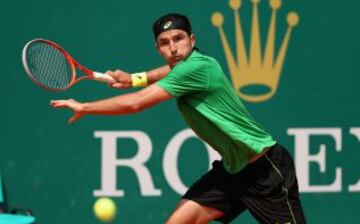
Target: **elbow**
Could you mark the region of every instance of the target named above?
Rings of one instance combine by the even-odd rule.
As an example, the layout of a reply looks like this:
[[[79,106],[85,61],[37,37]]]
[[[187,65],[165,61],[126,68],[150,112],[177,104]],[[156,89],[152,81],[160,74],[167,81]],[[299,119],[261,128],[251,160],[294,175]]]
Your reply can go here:
[[[126,105],[126,109],[125,113],[129,114],[133,113],[137,113],[143,111],[145,108],[139,103],[135,101],[136,102],[132,101],[134,102],[130,102]]]
[[[131,113],[137,113],[142,111],[143,109],[138,103],[134,103],[129,106],[129,111],[130,109]]]

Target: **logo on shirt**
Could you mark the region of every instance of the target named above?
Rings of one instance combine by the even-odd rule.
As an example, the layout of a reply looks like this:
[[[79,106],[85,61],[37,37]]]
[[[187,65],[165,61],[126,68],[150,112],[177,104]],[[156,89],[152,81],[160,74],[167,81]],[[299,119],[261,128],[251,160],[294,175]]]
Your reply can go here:
[[[298,24],[299,20],[298,14],[294,11],[287,13],[287,28],[285,36],[283,38],[279,49],[275,49],[276,19],[276,14],[280,9],[282,4],[281,0],[270,0],[269,3],[271,13],[264,50],[261,47],[261,38],[259,14],[258,12],[259,0],[251,0],[252,4],[252,18],[250,42],[249,51],[246,50],[245,42],[240,15],[241,4],[241,0],[230,0],[229,4],[235,15],[236,55],[234,56],[226,35],[223,29],[224,17],[220,12],[214,12],[211,18],[211,22],[219,31],[222,45],[224,49],[227,62],[232,82],[235,89],[240,97],[249,102],[257,103],[265,101],[273,97],[277,90],[281,75],[281,73],[287,50],[294,27]]]

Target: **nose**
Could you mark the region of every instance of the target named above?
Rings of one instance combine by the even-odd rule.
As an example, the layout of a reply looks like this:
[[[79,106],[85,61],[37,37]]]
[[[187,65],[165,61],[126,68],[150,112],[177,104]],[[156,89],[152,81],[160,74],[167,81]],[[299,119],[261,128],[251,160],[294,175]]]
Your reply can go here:
[[[174,42],[170,42],[169,48],[171,53],[172,53],[172,55],[176,54],[177,52],[177,48]]]

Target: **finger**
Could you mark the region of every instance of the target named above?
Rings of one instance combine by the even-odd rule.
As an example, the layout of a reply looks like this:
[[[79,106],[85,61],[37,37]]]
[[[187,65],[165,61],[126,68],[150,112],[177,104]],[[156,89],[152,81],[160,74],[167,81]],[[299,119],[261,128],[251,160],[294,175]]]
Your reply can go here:
[[[111,85],[113,88],[124,88],[124,85],[121,83],[115,83]]]
[[[51,100],[50,103],[51,106],[56,107],[66,107],[67,105],[67,100]]]
[[[68,124],[72,124],[73,123],[82,117],[84,115],[77,113],[76,113],[71,117],[70,118],[68,121]]]
[[[117,73],[112,71],[109,71],[105,73],[107,74],[113,78],[117,81],[118,81],[118,74]]]

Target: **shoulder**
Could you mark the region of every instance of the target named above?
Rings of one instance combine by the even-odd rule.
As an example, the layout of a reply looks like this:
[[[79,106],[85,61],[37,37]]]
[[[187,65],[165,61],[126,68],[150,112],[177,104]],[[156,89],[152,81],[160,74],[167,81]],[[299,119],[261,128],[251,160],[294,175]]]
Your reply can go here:
[[[204,54],[198,51],[194,50],[194,51],[190,57],[189,63],[190,62],[199,63],[203,63],[208,65],[211,64],[217,63],[216,59],[210,56]]]
[[[206,70],[210,67],[219,65],[218,64],[218,62],[214,58],[201,53],[197,51],[193,51],[189,57],[185,60],[177,65],[171,70],[176,73],[182,71],[186,72],[195,71],[199,71]]]

